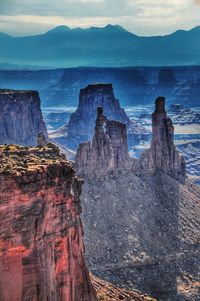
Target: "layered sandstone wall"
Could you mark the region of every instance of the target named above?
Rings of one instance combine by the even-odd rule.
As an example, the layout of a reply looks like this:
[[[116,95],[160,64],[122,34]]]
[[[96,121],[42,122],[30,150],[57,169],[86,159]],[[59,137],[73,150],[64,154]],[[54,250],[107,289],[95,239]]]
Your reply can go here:
[[[72,164],[61,154],[56,146],[49,144],[43,147],[26,148],[11,146],[0,146],[0,158],[1,162],[0,171],[0,301],[7,301],[96,301],[96,294],[91,283],[84,257],[83,230],[80,214],[81,210],[80,197],[82,182],[75,175]]]
[[[0,90],[0,144],[8,144],[12,143],[22,145],[37,145],[37,134],[42,131],[47,139],[47,132],[46,127],[44,123],[40,106],[40,98],[38,92],[34,91],[3,90]]]

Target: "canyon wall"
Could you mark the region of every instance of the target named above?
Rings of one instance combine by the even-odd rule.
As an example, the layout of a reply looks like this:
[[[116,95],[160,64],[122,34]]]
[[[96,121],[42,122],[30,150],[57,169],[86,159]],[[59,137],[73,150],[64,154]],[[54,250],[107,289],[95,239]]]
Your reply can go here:
[[[1,162],[0,169],[0,301],[96,301],[96,294],[91,283],[84,257],[83,230],[80,216],[81,212],[80,198],[82,182],[75,175],[72,165],[54,144],[49,144],[45,146],[28,148],[10,145],[0,147],[0,158]]]
[[[39,132],[43,132],[47,139],[47,131],[44,123],[40,106],[40,100],[38,92],[34,91],[6,90],[0,90],[0,144],[10,144],[10,143],[22,145],[37,145],[37,136]]]

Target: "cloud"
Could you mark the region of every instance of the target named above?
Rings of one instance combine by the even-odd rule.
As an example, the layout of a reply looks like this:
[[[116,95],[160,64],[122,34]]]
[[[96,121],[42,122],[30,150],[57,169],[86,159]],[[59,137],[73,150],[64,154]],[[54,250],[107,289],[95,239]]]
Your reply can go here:
[[[114,24],[118,24],[139,35],[151,35],[166,34],[174,31],[178,29],[189,29],[200,24],[200,8],[194,4],[200,4],[200,0],[186,0],[125,0],[35,0],[0,0],[0,30],[12,34],[22,35],[27,34],[41,33],[46,31],[53,27],[63,24],[72,27],[76,27],[103,26],[109,23]]]

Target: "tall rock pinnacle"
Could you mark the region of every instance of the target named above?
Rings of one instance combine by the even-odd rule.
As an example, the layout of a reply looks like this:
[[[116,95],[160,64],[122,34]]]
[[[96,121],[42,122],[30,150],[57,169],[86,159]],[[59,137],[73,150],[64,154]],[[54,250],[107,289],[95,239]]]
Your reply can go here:
[[[185,177],[185,162],[183,156],[182,157],[176,149],[174,142],[174,128],[171,119],[167,117],[165,109],[165,97],[158,97],[155,102],[155,110],[152,116],[152,140],[150,149],[144,152],[141,156],[140,161],[140,165],[142,169],[151,173],[162,171],[176,178]]]
[[[76,169],[78,173],[83,176],[96,177],[101,177],[107,174],[108,172],[113,171],[125,164],[129,157],[128,154],[127,140],[126,129],[126,125],[122,123],[117,121],[109,120],[103,115],[103,110],[100,106],[97,110],[97,116],[95,129],[95,133],[93,137],[92,143],[88,142],[82,143],[79,146],[75,160],[76,164]]]

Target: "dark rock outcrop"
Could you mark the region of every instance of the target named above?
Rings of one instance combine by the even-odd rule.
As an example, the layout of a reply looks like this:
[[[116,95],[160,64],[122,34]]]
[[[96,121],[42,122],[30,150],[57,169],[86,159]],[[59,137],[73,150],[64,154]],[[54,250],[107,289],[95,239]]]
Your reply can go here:
[[[154,174],[160,171],[165,173],[175,178],[180,178],[184,179],[186,175],[186,168],[184,158],[179,153],[174,144],[174,128],[171,119],[167,117],[165,109],[165,97],[158,97],[155,102],[155,110],[152,116],[152,140],[150,148],[141,154],[139,161],[139,168],[145,173],[150,173]]]
[[[118,121],[123,123],[127,126],[128,132],[128,141],[130,141],[131,147],[134,143],[136,144],[141,140],[147,140],[150,138],[150,134],[147,130],[136,123],[132,123],[126,114],[124,110],[120,106],[119,100],[114,97],[113,89],[112,84],[104,84],[100,83],[88,85],[85,89],[81,89],[79,99],[79,104],[77,109],[70,117],[69,123],[65,126],[52,133],[50,137],[57,140],[59,143],[72,149],[76,149],[80,143],[84,141],[91,140],[93,136],[96,118],[96,111],[98,107],[102,107],[105,115],[108,119]]]
[[[79,175],[93,178],[105,176],[108,172],[117,170],[118,168],[122,167],[124,168],[126,163],[129,158],[128,152],[126,130],[126,125],[120,122],[107,119],[103,114],[103,110],[101,107],[97,109],[97,116],[95,129],[95,133],[93,137],[92,143],[88,142],[82,143],[79,146],[75,159],[76,164],[75,167]]]
[[[44,123],[40,106],[40,100],[38,92],[34,91],[0,90],[0,144],[8,144],[12,143],[22,145],[37,145],[37,136],[39,132],[43,132],[44,135],[47,139],[47,131]]]
[[[30,148],[11,145],[0,146],[0,158],[1,162],[0,169],[0,301],[23,301],[27,300],[42,301],[96,301],[96,294],[91,282],[84,258],[83,229],[80,217],[81,209],[80,198],[82,181],[77,178],[73,169],[72,163],[68,161],[55,145],[49,144],[47,146]]]

